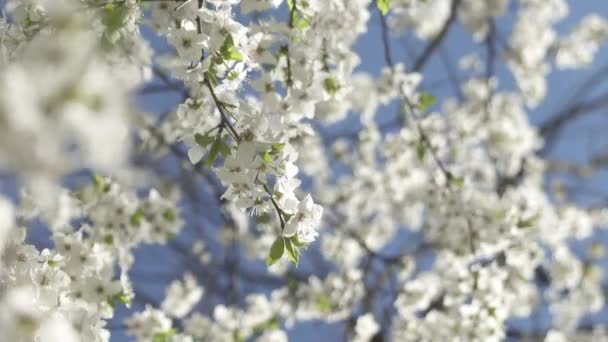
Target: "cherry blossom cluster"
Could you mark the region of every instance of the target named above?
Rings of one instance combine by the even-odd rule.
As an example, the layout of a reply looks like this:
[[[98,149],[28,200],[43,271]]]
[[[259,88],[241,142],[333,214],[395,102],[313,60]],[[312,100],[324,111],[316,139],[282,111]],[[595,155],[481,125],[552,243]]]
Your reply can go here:
[[[135,193],[125,191],[116,183],[107,178],[95,176],[89,184],[72,193],[61,192],[62,211],[50,210],[26,193],[22,195],[23,207],[15,208],[7,200],[3,200],[3,212],[6,218],[3,227],[4,233],[0,251],[3,257],[0,272],[3,287],[0,296],[3,304],[0,313],[0,327],[6,337],[16,341],[35,339],[37,335],[50,339],[62,337],[72,341],[86,340],[95,341],[108,340],[110,335],[105,322],[113,316],[115,305],[130,304],[134,296],[132,284],[128,272],[134,262],[133,249],[141,243],[164,244],[178,233],[182,225],[178,210],[173,202],[160,196],[156,190],[152,190],[146,198],[139,198]],[[28,223],[37,218],[45,219],[51,229],[54,248],[40,250],[26,241]],[[74,226],[75,221],[83,222]]]
[[[165,124],[175,127],[176,134],[171,138],[185,142],[188,147],[188,158],[195,165],[204,158],[204,166],[217,168],[217,173],[226,189],[222,197],[255,216],[274,215],[280,226],[280,234],[275,243],[283,245],[288,244],[293,261],[297,263],[300,248],[315,240],[320,222],[322,210],[309,195],[299,200],[295,192],[300,183],[295,177],[299,168],[294,164],[299,154],[289,140],[303,134],[309,134],[310,129],[301,122],[303,118],[312,118],[314,107],[321,99],[303,97],[293,100],[294,93],[311,85],[304,83],[304,66],[290,60],[297,55],[297,51],[289,51],[287,42],[300,36],[304,24],[312,14],[313,8],[295,8],[296,4],[291,4],[290,25],[279,27],[246,27],[233,18],[234,2],[203,2],[189,1],[177,6],[162,1],[153,5],[151,23],[176,50],[176,55],[164,56],[161,63],[173,77],[183,81],[188,91],[188,97]],[[238,93],[247,77],[260,72],[261,86],[252,80],[252,86],[265,94],[262,101],[249,97],[243,97]],[[242,3],[243,11],[276,6],[280,3],[255,5]],[[279,83],[288,90],[285,99],[275,92],[275,83]],[[220,155],[224,158],[219,165],[216,161]],[[275,260],[269,257],[269,264]],[[290,115],[282,115],[286,110]]]

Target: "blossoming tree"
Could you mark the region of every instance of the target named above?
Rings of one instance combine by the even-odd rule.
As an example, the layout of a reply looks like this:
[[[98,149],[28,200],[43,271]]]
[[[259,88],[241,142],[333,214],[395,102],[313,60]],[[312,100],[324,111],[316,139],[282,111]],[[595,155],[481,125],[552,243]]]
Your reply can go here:
[[[608,93],[583,102],[576,97],[538,127],[529,123],[529,114],[546,97],[551,70],[577,69],[590,65],[602,43],[608,39],[607,13],[589,13],[564,35],[555,28],[570,12],[564,0],[5,0],[0,19],[0,167],[4,187],[0,201],[0,335],[4,341],[106,341],[117,335],[140,341],[288,341],[290,327],[313,320],[336,327],[348,341],[497,341],[509,338],[554,341],[608,341],[608,330],[581,319],[605,306],[602,271],[603,245],[590,238],[596,229],[608,225],[608,216],[601,206],[583,206],[565,187],[547,187],[547,176],[560,171],[580,178],[602,167],[608,158],[597,154],[588,165],[572,165],[548,159],[549,152],[566,124],[608,103]],[[455,26],[465,30],[477,47],[459,60],[458,77],[449,62],[446,73],[456,96],[437,99],[423,82],[429,61],[443,51],[441,46]],[[384,67],[378,76],[361,71],[355,42],[369,31],[371,17],[379,19]],[[181,265],[168,277],[146,277],[140,266],[161,266],[173,260],[151,260],[138,251],[143,248],[171,250]],[[147,113],[135,101],[167,92],[180,96],[175,108]],[[526,331],[507,320],[531,316],[540,308],[550,313],[551,323]],[[393,42],[403,36],[418,46],[408,58],[397,58]],[[337,122],[353,122],[362,129],[346,133],[326,128]],[[602,70],[574,91],[592,90],[607,73]],[[152,45],[141,30],[153,30],[171,49]],[[378,115],[391,105],[399,109],[393,120],[379,124]],[[154,281],[164,281],[161,297],[144,291]],[[507,73],[513,81],[499,79]]]

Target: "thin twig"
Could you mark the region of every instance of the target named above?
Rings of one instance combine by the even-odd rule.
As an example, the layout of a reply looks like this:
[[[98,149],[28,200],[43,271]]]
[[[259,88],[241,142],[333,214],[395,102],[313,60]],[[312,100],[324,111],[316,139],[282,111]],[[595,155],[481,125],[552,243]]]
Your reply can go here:
[[[457,10],[462,0],[453,0],[451,5],[449,17],[448,18],[441,29],[437,35],[427,46],[419,58],[415,61],[413,70],[417,72],[422,70],[434,52],[439,46],[447,35],[452,24],[455,20],[457,15]]]

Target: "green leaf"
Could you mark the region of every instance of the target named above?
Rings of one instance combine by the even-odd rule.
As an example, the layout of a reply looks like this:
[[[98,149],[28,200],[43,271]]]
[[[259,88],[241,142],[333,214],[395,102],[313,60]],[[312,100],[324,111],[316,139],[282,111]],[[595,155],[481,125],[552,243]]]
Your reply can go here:
[[[157,333],[153,336],[152,341],[153,342],[169,342],[171,339],[176,333],[175,329],[171,328],[170,329],[164,332]]]
[[[213,87],[215,87],[219,84],[218,83],[216,75],[216,68],[215,64],[212,64],[209,68],[209,70],[205,72],[205,78],[211,83]]]
[[[243,342],[245,341],[245,337],[238,331],[240,330],[234,330],[232,334],[233,339],[231,340],[234,342]]]
[[[114,241],[113,235],[109,234],[108,234],[103,237],[103,242],[108,245],[113,245],[113,241]]]
[[[229,146],[223,141],[219,135],[216,137],[204,162],[205,167],[212,167],[214,164],[219,154],[221,154],[225,157],[231,155],[231,150]]]
[[[100,192],[102,192],[104,188],[105,181],[104,180],[100,175],[94,174],[91,178],[93,184],[96,190],[97,190]]]
[[[520,219],[517,223],[517,227],[521,229],[528,228],[532,227],[536,223],[539,218],[539,215],[535,215],[532,217],[524,220]]]
[[[117,31],[123,27],[126,21],[129,10],[123,3],[110,3],[104,6],[104,10],[102,16],[102,21],[106,28],[109,33],[113,33]]]
[[[130,220],[131,224],[135,226],[139,226],[141,222],[144,217],[144,213],[142,209],[140,208],[141,209],[137,209],[135,213],[131,216]]]
[[[328,296],[324,294],[319,294],[315,299],[316,309],[323,313],[327,313],[331,311],[331,302]]]
[[[294,235],[294,236],[290,238],[290,240],[293,246],[298,248],[307,246],[305,244],[299,241],[298,237]]]
[[[338,82],[334,77],[329,77],[324,80],[324,87],[327,92],[332,96],[334,96],[341,87],[341,86]]]
[[[96,190],[101,193],[106,193],[110,191],[111,185],[105,181],[105,180],[102,176],[94,174],[91,178],[92,178],[92,182]]]
[[[228,76],[228,80],[234,80],[238,78],[239,77],[239,73],[234,71],[231,71]]]
[[[126,295],[122,292],[107,298],[107,302],[114,310],[115,306],[115,302],[119,302],[127,306],[131,304],[131,298]]]
[[[448,172],[447,174],[448,182],[452,184],[458,188],[461,188],[464,182],[464,179],[461,177],[455,177],[452,173]]]
[[[422,141],[418,141],[416,145],[416,153],[419,160],[421,161],[424,159],[426,152],[426,147],[425,143],[421,140]]]
[[[273,162],[273,158],[270,152],[268,151],[264,151],[261,155],[262,159],[267,163],[271,163]]]
[[[270,214],[266,213],[264,213],[256,217],[255,220],[257,224],[265,224],[270,222],[271,221],[271,217]]]
[[[423,112],[427,110],[429,108],[436,104],[437,100],[436,97],[431,94],[427,93],[421,93],[419,97],[418,106],[419,110]]]
[[[194,138],[197,144],[204,148],[213,143],[214,139],[214,137],[212,137],[206,134],[204,135],[199,133],[195,133]]]
[[[237,105],[227,102],[221,101],[219,101],[222,106],[232,108],[237,108]]]
[[[219,154],[219,145],[218,145],[214,142],[207,156],[204,161],[204,165],[209,168],[213,166]]]
[[[306,16],[296,17],[296,14],[294,13],[293,23],[295,28],[301,31],[306,28],[310,27],[310,18]]]
[[[220,53],[221,57],[225,60],[242,61],[244,60],[243,55],[236,49],[232,35],[228,34],[225,39],[220,49]]]
[[[219,151],[222,156],[226,157],[231,155],[231,150],[230,146],[223,141],[220,141],[219,146]]]
[[[193,100],[192,102],[188,103],[188,107],[193,110],[197,110],[201,108],[202,106],[202,105],[201,101],[197,100]]]
[[[267,330],[274,330],[279,328],[279,322],[276,318],[272,318],[267,321],[259,324],[253,327],[253,329],[254,333],[258,334],[262,333]]]
[[[280,260],[284,253],[285,247],[285,239],[281,236],[279,236],[272,245],[267,259],[267,265],[270,266],[277,262],[279,260]]]
[[[275,155],[279,153],[284,149],[285,145],[285,143],[275,143],[271,145],[271,154]]]
[[[176,218],[175,212],[171,209],[166,209],[163,213],[163,217],[166,221],[170,222],[174,222]]]
[[[285,241],[285,245],[289,259],[298,267],[300,254],[298,248],[293,245],[291,239],[286,239]]]
[[[298,1],[297,8],[293,11],[293,4],[294,6],[293,0],[287,0],[288,10],[291,16],[291,20],[293,25],[296,29],[301,30],[310,26],[310,18],[301,14],[302,13],[298,10],[301,8],[308,8],[309,6],[308,2],[304,1]],[[298,11],[300,15],[302,16],[298,16]]]
[[[388,13],[391,0],[376,0],[376,3],[377,7],[380,11],[383,16],[386,16],[387,12]]]
[[[287,287],[292,291],[296,290],[298,287],[298,280],[296,277],[292,276],[288,276],[287,283]]]
[[[126,295],[122,292],[116,295],[115,294],[115,299],[120,302],[126,305],[132,304],[131,303],[131,298]]]

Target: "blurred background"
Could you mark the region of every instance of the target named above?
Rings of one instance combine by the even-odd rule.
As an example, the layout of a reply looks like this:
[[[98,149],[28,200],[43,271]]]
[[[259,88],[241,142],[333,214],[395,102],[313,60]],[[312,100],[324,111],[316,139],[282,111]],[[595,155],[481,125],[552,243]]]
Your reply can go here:
[[[207,314],[219,303],[228,303],[228,293],[236,288],[241,295],[251,292],[268,292],[284,283],[285,279],[269,274],[264,264],[249,262],[238,245],[227,249],[219,240],[225,222],[217,209],[220,203],[214,188],[220,183],[216,180],[203,178],[192,172],[185,172],[176,156],[170,154],[160,159],[153,156],[140,156],[135,163],[179,184],[183,192],[182,213],[186,223],[180,235],[167,246],[143,246],[136,251],[136,263],[130,273],[135,284],[136,298],[130,310],[119,304],[115,319],[109,323],[113,341],[129,341],[121,321],[131,312],[139,310],[147,303],[158,305],[169,282],[180,277],[186,270],[192,273],[205,289],[205,296],[195,310]],[[586,208],[608,206],[608,48],[603,46],[597,55],[593,64],[582,70],[564,71],[554,70],[549,74],[547,96],[538,107],[529,111],[529,120],[540,129],[550,132],[546,148],[542,151],[550,166],[546,181],[547,192],[560,188],[569,199]],[[434,95],[440,101],[432,110],[441,110],[441,103],[446,99],[460,97],[459,84],[469,76],[458,67],[462,57],[478,50],[483,57],[488,51],[485,42],[477,43],[460,23],[455,22],[420,71],[424,76],[421,89]],[[358,40],[355,49],[362,61],[357,69],[377,76],[385,65],[382,40],[382,22],[378,11],[372,6],[367,33]],[[184,98],[176,80],[174,89],[167,89],[166,82],[157,76],[136,96],[137,107],[153,116],[158,117],[175,108]],[[516,86],[512,76],[500,59],[503,49],[500,42],[508,41],[516,12],[514,7],[495,24],[495,74],[499,82],[499,89],[513,90]],[[395,63],[403,63],[408,71],[429,43],[417,39],[414,34],[405,32],[401,36],[390,35],[391,56]],[[289,330],[290,341],[339,340],[343,335],[343,325],[314,321],[297,325]],[[557,31],[561,34],[568,33],[586,14],[595,13],[608,18],[608,0],[570,0],[570,15],[557,25]],[[334,137],[355,135],[362,128],[358,117],[353,112],[344,120],[318,129],[330,142]],[[319,242],[303,254],[301,265],[294,272],[304,278],[316,273],[320,276],[329,269],[329,265],[315,256]],[[509,322],[515,329],[525,331],[545,330],[550,318],[546,310],[540,306],[532,318]],[[376,122],[386,133],[398,130],[398,103],[382,107],[376,117]],[[148,27],[143,26],[143,33],[158,54],[171,53],[171,48]],[[35,229],[30,241],[41,248],[49,245],[48,236],[43,229]],[[197,240],[205,240],[209,263],[202,264],[192,243]],[[588,319],[594,322],[608,322],[608,309]],[[592,238],[608,245],[608,234],[598,232]],[[242,21],[256,20],[250,16],[244,16],[237,14]],[[553,119],[558,117],[566,117],[556,125]],[[286,13],[283,2],[277,13]],[[304,180],[305,190],[310,186],[310,181]],[[185,146],[178,146],[185,152]]]

